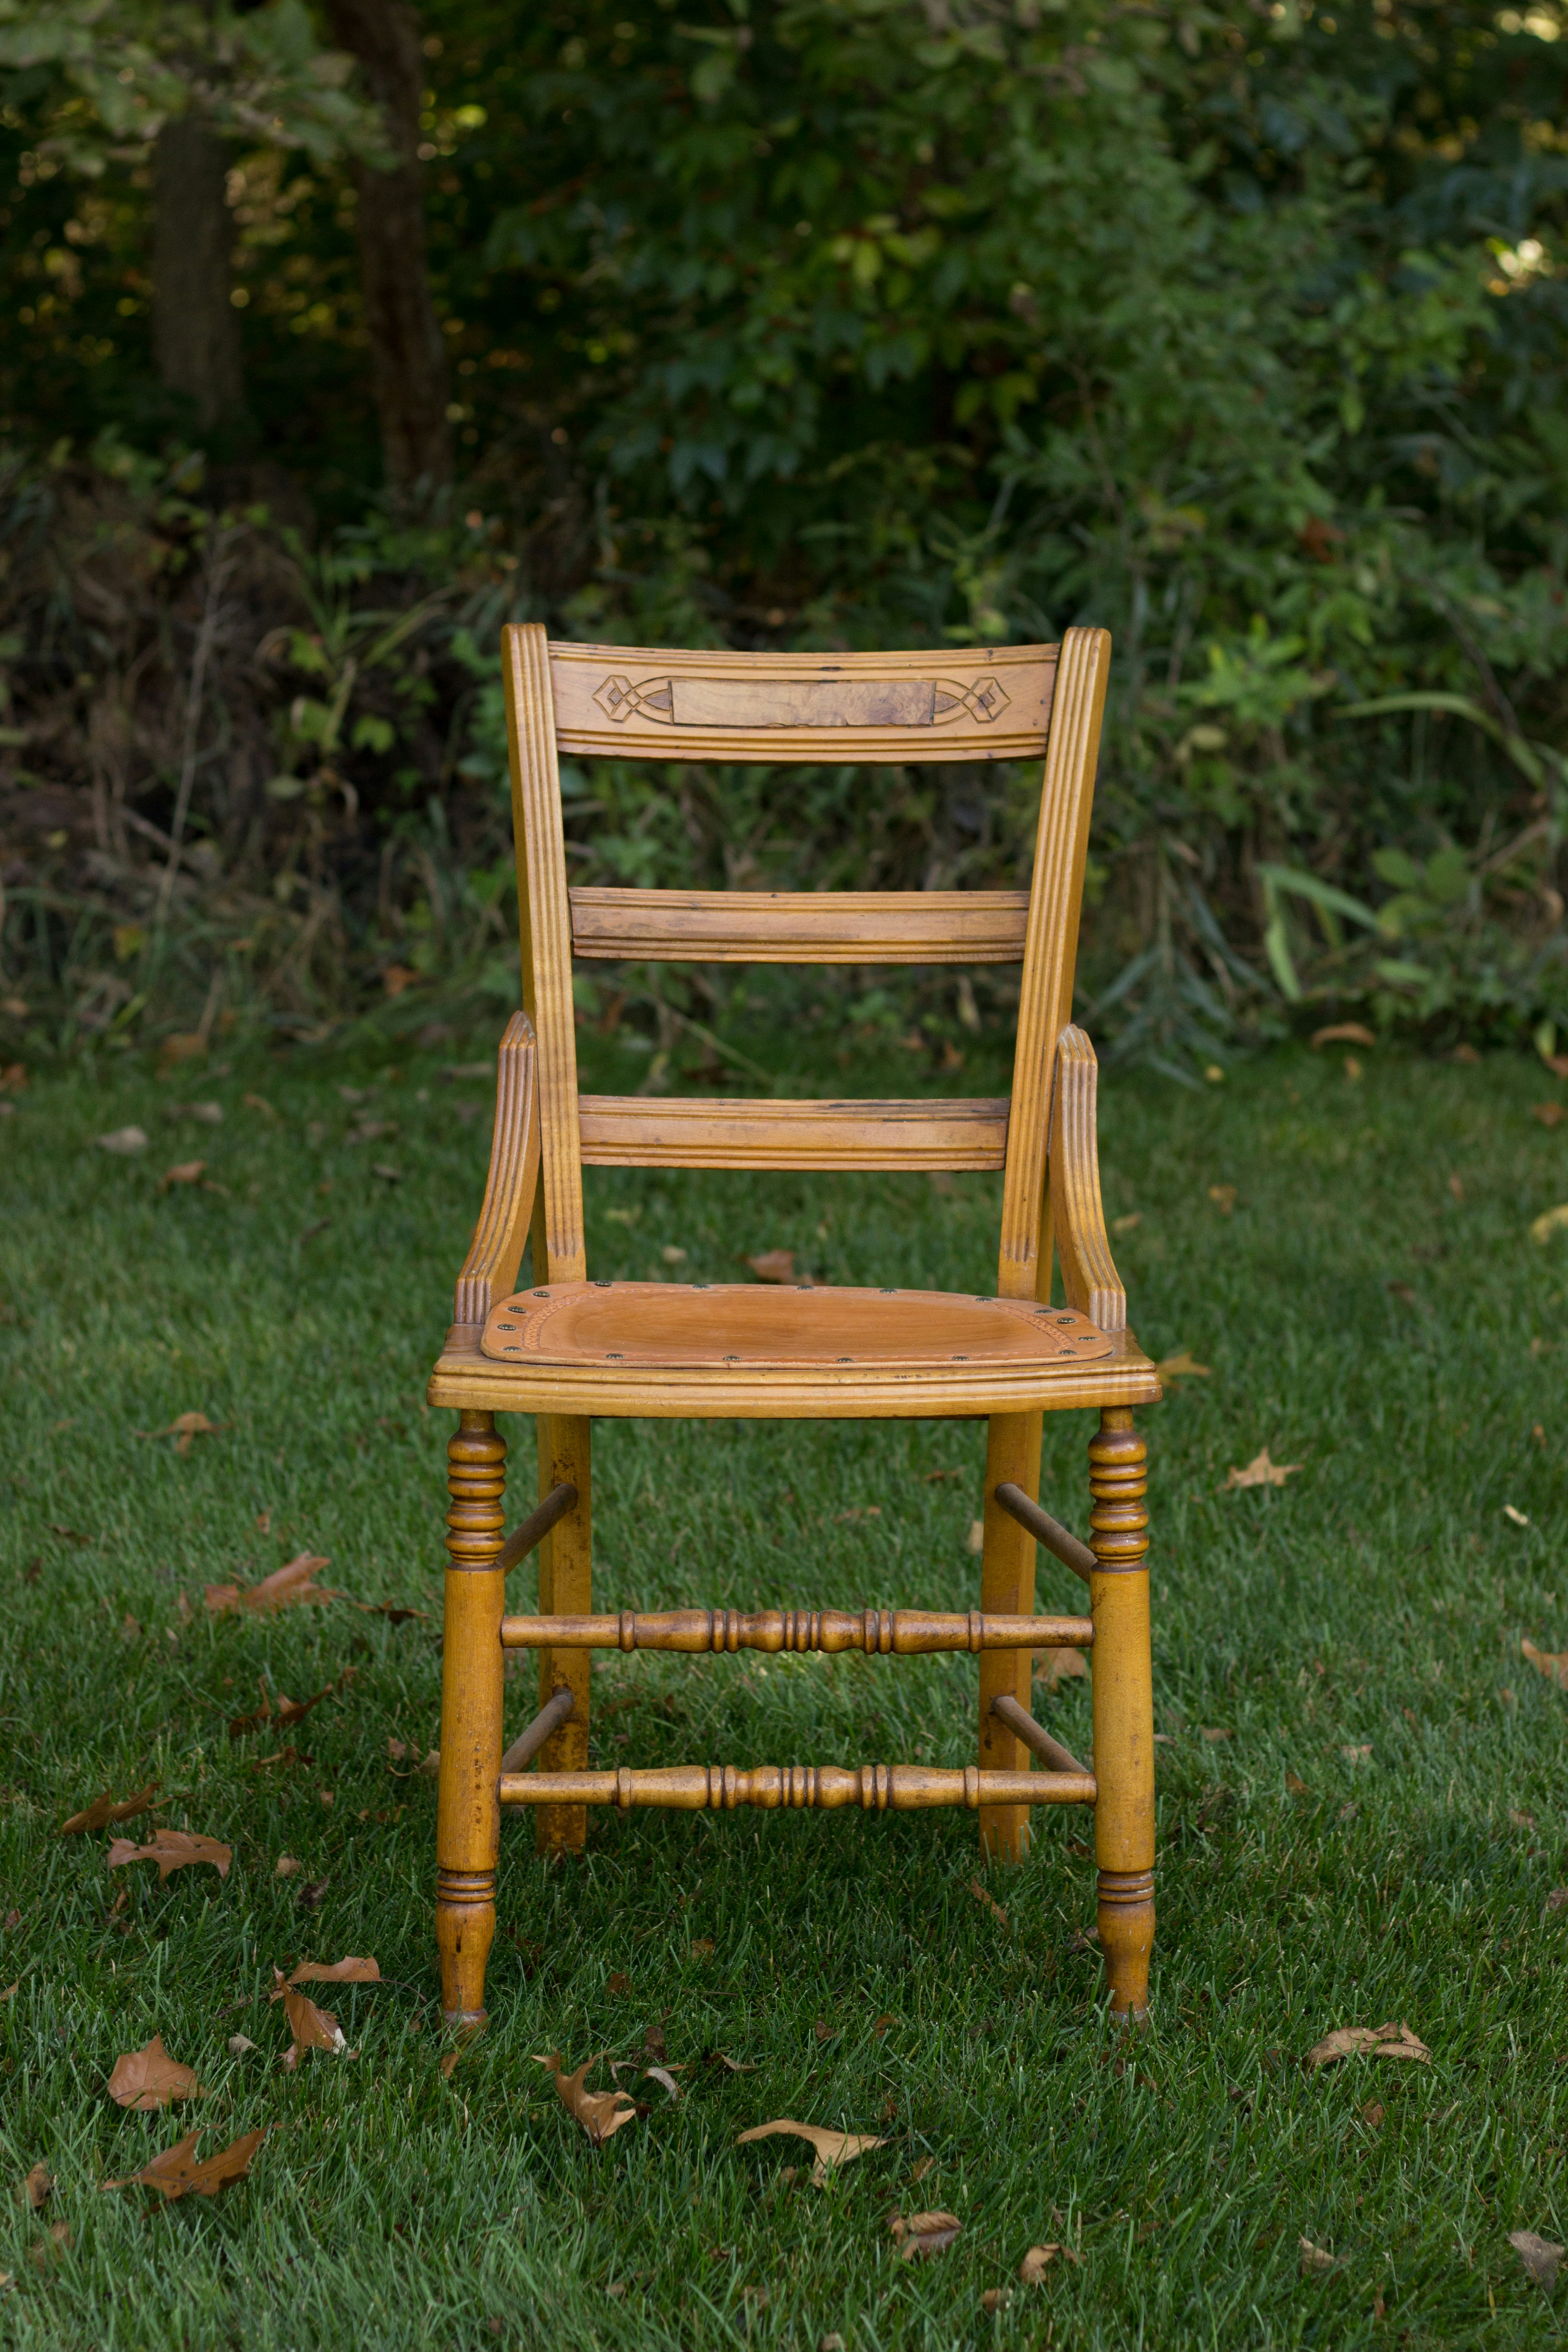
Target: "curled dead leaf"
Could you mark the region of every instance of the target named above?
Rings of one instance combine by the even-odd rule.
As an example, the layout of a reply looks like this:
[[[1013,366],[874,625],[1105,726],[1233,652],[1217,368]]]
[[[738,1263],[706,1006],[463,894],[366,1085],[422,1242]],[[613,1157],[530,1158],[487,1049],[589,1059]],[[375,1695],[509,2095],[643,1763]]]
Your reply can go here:
[[[231,2055],[238,2057],[257,2047],[256,2043],[242,2033],[237,2033],[228,2038],[227,2048]]]
[[[175,1439],[175,1453],[188,1456],[195,1438],[221,1433],[227,1425],[215,1423],[204,1412],[194,1411],[177,1415],[165,1429],[152,1431],[140,1431],[134,1433],[143,1438],[155,1439],[173,1435]]]
[[[54,2178],[47,2164],[40,2161],[32,2167],[17,2191],[19,2200],[35,2211],[42,2209],[53,2189]]]
[[[889,2226],[897,2242],[900,2260],[932,2256],[951,2247],[962,2231],[963,2224],[956,2216],[945,2211],[931,2211],[910,2216],[893,2215]]]
[[[599,2058],[593,2056],[570,2075],[563,2074],[560,2052],[546,2055],[535,2054],[534,2061],[551,2071],[558,2097],[596,2147],[600,2147],[637,2114],[636,2104],[622,2091],[593,2092],[586,2090],[584,2077]]]
[[[262,1613],[301,1603],[324,1603],[340,1596],[332,1590],[318,1587],[313,1581],[316,1572],[329,1565],[329,1557],[302,1552],[253,1587],[246,1588],[236,1582],[205,1587],[205,1606],[215,1616],[239,1608]]]
[[[1334,2030],[1308,2053],[1308,2063],[1316,2068],[1358,2053],[1392,2057],[1425,2063],[1430,2061],[1430,2051],[1405,2023],[1390,2021],[1374,2029],[1350,2027]]]
[[[346,2040],[335,2015],[321,2009],[289,1984],[280,1990],[292,2038],[291,2048],[284,2053],[281,2063],[287,2072],[295,2070],[302,2055],[315,2049],[341,2056],[346,2051]]]
[[[1268,1450],[1266,1445],[1245,1468],[1231,1467],[1220,1492],[1266,1486],[1283,1486],[1288,1477],[1304,1468],[1303,1464],[1278,1465],[1271,1461]]]
[[[115,1822],[134,1818],[151,1810],[159,1783],[155,1780],[127,1800],[116,1801],[107,1789],[87,1807],[60,1824],[58,1834],[64,1835],[96,1831]]]
[[[728,2071],[737,2074],[760,2070],[760,2062],[744,2063],[736,2061],[721,2051],[715,2050],[708,2053],[710,2063],[720,2064]]]
[[[1553,1654],[1543,1652],[1526,1637],[1521,1643],[1521,1654],[1539,1672],[1562,1688],[1568,1690],[1568,1651]]]
[[[1335,2264],[1335,2257],[1328,2251],[1315,2245],[1303,2235],[1299,2240],[1301,2275],[1305,2276],[1322,2273],[1332,2270]]]
[[[173,1165],[166,1170],[159,1181],[159,1192],[167,1192],[173,1188],[198,1184],[205,1174],[207,1164],[203,1159]]]
[[[1023,2284],[1040,2284],[1053,2262],[1066,2252],[1062,2245],[1055,2242],[1030,2246],[1019,2266],[1018,2278]],[[1076,2261],[1076,2256],[1069,2253],[1068,2258]]]
[[[286,1854],[279,1857],[275,1868],[274,1876],[280,1879],[286,1879],[298,1874],[304,1867],[301,1861]]]
[[[793,1252],[785,1249],[773,1249],[746,1257],[744,1261],[758,1281],[779,1286],[794,1284],[796,1280]]]
[[[981,1905],[987,1908],[997,1921],[1005,1927],[1008,1923],[1008,1914],[1005,1908],[1000,1905],[976,1877],[972,1877],[967,1884],[968,1890]]]
[[[994,2314],[1009,2306],[1012,2300],[1012,2292],[1010,2288],[994,2287],[984,2291],[981,2299],[982,2308],[988,2314]]]
[[[668,2069],[661,2065],[655,2065],[645,2069],[645,2078],[656,2081],[664,2088],[671,2098],[678,2099],[682,2095],[680,2088]]]
[[[206,2095],[193,2070],[170,2057],[160,2035],[155,2034],[141,2050],[119,2056],[107,2085],[109,2094],[121,2106],[137,2111],[153,2111],[178,2099]]]
[[[738,2136],[736,2146],[742,2146],[779,2135],[799,2137],[813,2146],[816,2155],[812,2176],[815,2185],[824,2186],[830,2168],[854,2160],[866,2152],[888,2144],[883,2138],[829,2130],[788,2119],[776,2119],[751,2128]]]
[[[1518,2231],[1510,2233],[1509,2241],[1531,2277],[1549,2294],[1553,2290],[1564,2248],[1530,2231]]]
[[[268,2133],[265,2127],[241,2136],[228,2147],[199,2161],[194,2155],[199,2133],[194,2131],[133,2175],[102,2183],[104,2189],[117,2189],[139,2183],[156,2189],[171,2201],[191,2193],[212,2197],[227,2185],[247,2176],[252,2157]]]
[[[1317,1049],[1329,1043],[1341,1042],[1359,1045],[1370,1048],[1375,1046],[1378,1041],[1374,1034],[1363,1024],[1353,1022],[1346,1022],[1329,1025],[1315,1032],[1310,1041],[1312,1047]]]
[[[226,1876],[232,1858],[232,1849],[220,1842],[205,1836],[160,1827],[147,1845],[139,1848],[129,1839],[115,1839],[108,1851],[107,1864],[109,1869],[146,1861],[157,1862],[161,1885],[174,1870],[198,1864],[212,1864],[221,1877]]]
[[[347,1956],[332,1965],[301,1960],[285,1979],[288,1987],[308,1982],[380,1982],[381,1975],[378,1963],[374,1957]],[[285,1983],[279,1971],[275,1971],[276,1981],[269,1997],[273,2001],[284,1996]]]

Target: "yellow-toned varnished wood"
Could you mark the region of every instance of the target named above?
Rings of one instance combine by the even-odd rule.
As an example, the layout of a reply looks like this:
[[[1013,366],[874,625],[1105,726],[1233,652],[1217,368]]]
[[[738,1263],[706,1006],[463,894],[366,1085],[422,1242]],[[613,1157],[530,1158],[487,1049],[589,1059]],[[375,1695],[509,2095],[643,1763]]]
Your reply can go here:
[[[868,763],[1038,758],[1046,747],[1057,656],[1053,646],[1022,646],[881,654],[744,654],[554,643],[549,650],[560,749],[575,754],[713,761]]]
[[[981,1592],[982,1611],[1031,1616],[1035,1606],[1035,1540],[995,1499],[998,1485],[1016,1484],[1031,1498],[1037,1492],[1041,1450],[1041,1415],[1029,1413],[993,1415],[989,1424],[984,1477]],[[979,1765],[983,1770],[1026,1774],[1030,1757],[1005,1719],[993,1712],[993,1700],[1004,1695],[1028,1707],[1033,1660],[1028,1651],[984,1657],[979,1673]],[[1026,1803],[1007,1807],[989,1806],[982,1810],[979,1826],[983,1851],[991,1861],[1020,1862],[1027,1852],[1030,1833]]]
[[[1091,1654],[1095,1772],[1099,1792],[1095,1818],[1099,1930],[1113,2010],[1118,2015],[1142,2016],[1147,2009],[1149,1968],[1153,1938],[1154,1782],[1149,1584],[1146,1564],[1145,1448],[1128,1411],[1108,1409],[1090,1444],[1091,1545],[1100,1564],[1089,1592],[1097,1638]]]
[[[1112,1334],[1110,1352],[1092,1360],[1025,1365],[970,1362],[922,1367],[881,1364],[819,1365],[794,1363],[649,1366],[574,1363],[539,1364],[482,1354],[474,1327],[454,1325],[426,1390],[431,1407],[479,1408],[496,1412],[667,1418],[847,1419],[981,1418],[994,1412],[1022,1412],[1156,1401],[1162,1391],[1155,1370],[1131,1333]]]
[[[510,1020],[499,1050],[497,1094],[490,1162],[483,1204],[470,1248],[457,1284],[455,1321],[483,1326],[493,1306],[513,1289],[532,1216],[541,1155],[534,1030],[526,1013],[519,1012]]]
[[[1045,1163],[1054,1044],[1070,1019],[1084,864],[1109,671],[1110,640],[1102,629],[1068,630],[1060,648],[1038,821],[1015,1057],[1008,1154],[1004,1189],[998,1289],[1009,1296],[1049,1297],[1050,1253],[1040,1248]]]
[[[856,1807],[869,1811],[903,1811],[963,1805],[973,1810],[1038,1803],[1095,1803],[1097,1784],[1091,1774],[1061,1772],[982,1772],[973,1766],[964,1769],[878,1765],[860,1767],[673,1767],[559,1774],[538,1772],[506,1776],[498,1781],[500,1803],[556,1808],[609,1804],[699,1810],[753,1807],[782,1810]]]
[[[1001,963],[1020,961],[1024,951],[1028,904],[1027,891],[871,893],[691,892],[592,887],[569,890],[574,953],[584,959],[805,963]]]
[[[539,1611],[541,1615],[585,1616],[592,1608],[592,1529],[591,1426],[586,1417],[541,1413],[536,1423],[541,1501],[563,1485],[575,1489],[576,1500],[545,1533],[538,1548]],[[574,1700],[573,1714],[550,1736],[541,1754],[540,1770],[555,1774],[583,1770],[588,1759],[591,1658],[586,1649],[544,1644],[539,1652],[539,1701],[542,1708],[558,1690],[570,1690]],[[538,1851],[549,1854],[580,1850],[585,1841],[586,1821],[580,1802],[549,1803],[536,1817]]]
[[[504,1575],[495,1564],[501,1549],[506,1448],[487,1412],[468,1412],[448,1445],[448,1568],[446,1575],[438,1780],[437,1936],[441,1959],[444,2013],[448,2023],[473,2028],[484,2023],[484,1979],[495,1921],[495,1875],[500,1828],[496,1790],[501,1755],[503,1658],[499,1632],[504,1607]]]
[[[689,1610],[574,1616],[506,1617],[500,1631],[503,1647],[615,1648],[627,1654],[642,1651],[722,1654],[755,1650],[770,1654],[842,1653],[858,1651],[868,1656],[993,1652],[1093,1643],[1092,1619],[943,1612],[912,1610],[816,1611],[772,1610],[754,1612]]]
[[[549,652],[544,630],[534,624],[504,627],[502,638],[519,899],[523,1007],[534,1028],[541,1148],[541,1178],[533,1226],[533,1266],[552,1280],[582,1279],[585,1269],[577,1113],[577,1082],[571,963],[571,932]]]
[[[1049,1192],[1053,1226],[1067,1300],[1105,1331],[1121,1330],[1126,1324],[1126,1297],[1111,1257],[1101,1202],[1097,1141],[1097,1062],[1090,1041],[1081,1029],[1068,1025],[1058,1038],[1049,1148]]]
[[[617,1097],[580,1097],[581,1154],[585,1164],[713,1168],[818,1169],[846,1171],[999,1170],[1005,1160],[1009,1106],[1005,1099],[816,1100]]]

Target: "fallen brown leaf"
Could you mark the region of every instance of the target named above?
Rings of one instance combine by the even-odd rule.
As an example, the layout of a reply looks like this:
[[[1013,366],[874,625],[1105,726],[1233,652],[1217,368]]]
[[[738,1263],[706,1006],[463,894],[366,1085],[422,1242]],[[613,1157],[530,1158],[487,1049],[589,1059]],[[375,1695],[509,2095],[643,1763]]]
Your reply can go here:
[[[279,1857],[275,1868],[274,1876],[278,1878],[286,1879],[298,1874],[304,1867],[301,1861],[286,1854]]]
[[[148,1141],[146,1132],[138,1126],[129,1125],[99,1136],[92,1139],[97,1148],[114,1156],[130,1156],[145,1149]]]
[[[1315,2245],[1303,2235],[1299,2240],[1300,2261],[1300,2272],[1303,2276],[1322,2273],[1334,2269],[1335,2258],[1330,2252]]]
[[[711,1957],[714,1950],[714,1941],[710,1937],[694,1939],[689,1948],[691,1957],[697,1960]]]
[[[837,2037],[840,2029],[832,2028],[826,2020],[820,2017],[815,2021],[814,2031],[816,2041],[820,2046]]]
[[[1052,1692],[1066,1679],[1089,1676],[1089,1663],[1083,1652],[1076,1647],[1045,1647],[1034,1654],[1033,1680],[1043,1684]]]
[[[322,1603],[341,1596],[331,1590],[316,1586],[313,1580],[316,1572],[329,1564],[329,1557],[302,1552],[253,1587],[246,1588],[237,1582],[205,1587],[205,1604],[214,1615],[237,1608],[254,1612],[267,1612],[299,1603]]]
[[[167,1169],[159,1181],[159,1192],[166,1192],[174,1187],[198,1184],[205,1172],[207,1164],[203,1159],[173,1165]]]
[[[793,1251],[783,1249],[774,1249],[745,1257],[745,1262],[758,1281],[782,1286],[793,1284],[796,1280]]]
[[[1550,2294],[1555,2286],[1559,2264],[1564,2253],[1564,2247],[1546,2240],[1530,2230],[1510,2232],[1509,2242],[1514,2249],[1531,2277]]]
[[[1363,2120],[1371,2129],[1380,2128],[1385,2118],[1385,2108],[1381,2101],[1373,2100],[1366,2103],[1361,2112]]]
[[[1008,1913],[994,1898],[980,1882],[977,1877],[972,1877],[968,1883],[968,1890],[981,1905],[989,1909],[993,1916],[1005,1927],[1008,1924]]]
[[[1538,1671],[1563,1689],[1568,1690],[1568,1651],[1556,1654],[1546,1653],[1539,1649],[1526,1637],[1521,1641],[1521,1654]]]
[[[109,2094],[120,2105],[138,2111],[152,2111],[178,2099],[206,2095],[193,2070],[170,2057],[159,2034],[140,2050],[119,2056],[107,2085]]]
[[[645,2078],[654,2080],[666,2089],[670,2098],[679,2099],[681,2095],[680,2088],[668,2069],[661,2065],[656,2065],[645,2069]]]
[[[330,1684],[303,1701],[292,1700],[280,1691],[274,1709],[263,1681],[261,1687],[262,1705],[255,1713],[232,1719],[227,1727],[230,1739],[237,1739],[268,1726],[288,1727],[301,1721],[316,1706],[337,1693],[337,1684]]]
[[[629,1993],[632,1988],[630,1979],[623,1973],[617,1972],[610,1976],[606,1983],[606,1990],[613,1996],[620,1996]]]
[[[1431,2053],[1405,2023],[1390,2021],[1374,2029],[1350,2027],[1334,2030],[1308,2053],[1308,2063],[1314,2067],[1331,2063],[1349,2055],[1362,2053],[1424,2062],[1428,2061]]]
[[[981,2299],[982,2308],[988,2314],[994,2314],[1009,2306],[1012,2299],[1011,2288],[994,2287],[984,2291]]]
[[[330,1887],[331,1882],[329,1875],[316,1881],[308,1882],[300,1888],[297,1898],[300,1908],[309,1911],[319,1909]]]
[[[910,2175],[911,2180],[918,2183],[921,2179],[933,2168],[936,2159],[933,2155],[928,2154],[923,2156],[912,2166]]]
[[[1195,1361],[1189,1350],[1184,1349],[1158,1362],[1155,1368],[1157,1374],[1163,1381],[1190,1377],[1212,1377],[1211,1368]]]
[[[1134,1211],[1119,1216],[1111,1221],[1110,1230],[1114,1234],[1121,1235],[1136,1230],[1142,1222],[1142,1213]]]
[[[54,2178],[46,2163],[38,2162],[31,2168],[18,2189],[18,2197],[34,2211],[41,2210],[54,2187]]]
[[[238,2057],[256,2048],[256,2043],[248,2037],[242,2033],[237,2033],[229,2038],[226,2045],[231,2055]]]
[[[931,2256],[948,2249],[960,2234],[963,2225],[957,2217],[945,2211],[931,2211],[906,2217],[894,2215],[889,2225],[898,2244],[900,2260]]]
[[[1550,1914],[1556,1914],[1568,1907],[1568,1885],[1550,1889],[1545,1901],[1545,1911]]]
[[[176,1416],[167,1428],[154,1431],[142,1431],[134,1433],[143,1438],[153,1439],[173,1435],[175,1439],[175,1452],[183,1455],[189,1454],[195,1437],[218,1433],[228,1425],[215,1423],[202,1412],[188,1412]]]
[[[888,2144],[883,2138],[833,2131],[787,2119],[776,2119],[751,2128],[737,2137],[737,2147],[780,2135],[798,2137],[812,2144],[816,2155],[812,2176],[815,2185],[824,2186],[829,2168],[854,2160],[866,2152]]]
[[[1283,1486],[1288,1477],[1302,1469],[1304,1465],[1275,1465],[1266,1445],[1245,1468],[1232,1467],[1220,1491],[1248,1488],[1265,1485]]]
[[[155,1861],[158,1865],[161,1885],[173,1871],[193,1864],[209,1863],[216,1868],[221,1878],[226,1876],[232,1858],[232,1848],[206,1836],[159,1827],[148,1845],[139,1848],[129,1839],[115,1839],[108,1851],[108,1868],[146,1861]]]
[[[1532,1106],[1531,1115],[1547,1129],[1553,1129],[1568,1116],[1568,1109],[1558,1101],[1544,1101]]]
[[[1289,1792],[1295,1796],[1305,1796],[1310,1794],[1309,1785],[1292,1770],[1287,1770],[1285,1777],[1285,1784]]]
[[[155,1780],[125,1801],[116,1801],[107,1790],[81,1811],[72,1816],[60,1825],[58,1834],[64,1835],[99,1830],[111,1823],[134,1818],[151,1810],[159,1783]]]
[[[378,1963],[374,1957],[349,1956],[331,1965],[301,1960],[285,1979],[289,1987],[306,1982],[378,1982],[382,1979]],[[274,2000],[283,1996],[284,1981],[279,1976],[269,1997]]]
[[[1310,1038],[1310,1045],[1316,1050],[1326,1044],[1337,1042],[1360,1045],[1368,1048],[1375,1046],[1378,1041],[1374,1034],[1363,1024],[1353,1022],[1330,1024],[1315,1032]]]
[[[242,2136],[228,2147],[197,2162],[194,2152],[199,2133],[194,2131],[133,2175],[102,2183],[104,2189],[117,2189],[139,2183],[156,2189],[171,2201],[191,2193],[213,2197],[226,2186],[247,2176],[253,2155],[267,2134],[266,2126]]]
[[[1237,1188],[1233,1184],[1223,1183],[1209,1186],[1208,1196],[1211,1202],[1217,1207],[1223,1215],[1228,1216],[1233,1213],[1237,1196]]]
[[[1215,1743],[1229,1739],[1235,1736],[1233,1727],[1200,1727],[1200,1737],[1207,1742]]]
[[[1059,2256],[1066,2262],[1075,2265],[1079,2264],[1080,2257],[1074,2249],[1054,2242],[1033,2246],[1027,2251],[1019,2267],[1018,2276],[1021,2283],[1028,2284],[1039,2284],[1050,2264]],[[1053,2214],[1052,2218],[1059,2221],[1060,2216]]]
[[[760,2070],[760,2062],[742,2063],[736,2061],[721,2051],[713,2051],[708,2054],[710,2063],[719,2063],[731,2072],[738,2074]]]
[[[285,2053],[281,2062],[286,2071],[295,2070],[301,2056],[315,2049],[333,2054],[343,2054],[347,2042],[335,2015],[321,2009],[302,1993],[287,1985],[280,1990],[292,2038],[291,2048]]]
[[[596,2147],[602,2147],[621,2126],[636,2117],[637,2105],[624,2091],[591,2092],[584,2087],[584,2076],[599,2060],[593,2056],[570,2075],[563,2074],[559,2051],[546,2056],[536,2054],[534,2061],[551,2071],[558,2097]]]
[[[7,2001],[14,1998],[19,1989],[20,1981],[18,1979],[0,1990],[0,2003]]]

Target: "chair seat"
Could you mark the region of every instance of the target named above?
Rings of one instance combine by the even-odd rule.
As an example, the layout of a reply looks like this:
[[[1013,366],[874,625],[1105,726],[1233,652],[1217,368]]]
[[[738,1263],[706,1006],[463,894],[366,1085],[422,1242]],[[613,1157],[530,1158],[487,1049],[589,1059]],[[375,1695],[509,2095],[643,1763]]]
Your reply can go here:
[[[643,1282],[595,1282],[549,1286],[517,1293],[492,1310],[474,1349],[471,1336],[462,1352],[474,1381],[500,1409],[618,1413],[863,1414],[978,1413],[1159,1393],[1152,1370],[1124,1332],[1106,1333],[1075,1310],[1017,1299],[907,1289]],[[457,1402],[458,1348],[449,1346],[431,1386],[432,1402]],[[1082,1395],[1056,1393],[1064,1381]]]

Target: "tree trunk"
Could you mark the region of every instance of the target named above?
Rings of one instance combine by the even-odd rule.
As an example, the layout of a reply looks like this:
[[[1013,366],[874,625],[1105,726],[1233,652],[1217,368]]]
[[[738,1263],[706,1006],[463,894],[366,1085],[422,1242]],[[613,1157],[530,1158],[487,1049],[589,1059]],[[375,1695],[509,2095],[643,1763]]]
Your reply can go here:
[[[189,114],[167,121],[156,139],[153,255],[154,354],[160,379],[166,388],[190,401],[203,430],[240,410],[244,396],[238,323],[230,299],[231,217],[226,200],[226,157],[221,140],[201,118]]]
[[[450,480],[454,465],[447,413],[448,393],[445,346],[432,302],[426,271],[422,167],[417,155],[424,67],[417,16],[409,0],[326,0],[333,41],[360,61],[371,95],[381,104],[395,163],[388,172],[355,163],[358,243],[386,480],[405,490]]]

